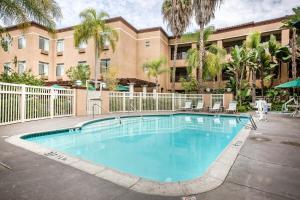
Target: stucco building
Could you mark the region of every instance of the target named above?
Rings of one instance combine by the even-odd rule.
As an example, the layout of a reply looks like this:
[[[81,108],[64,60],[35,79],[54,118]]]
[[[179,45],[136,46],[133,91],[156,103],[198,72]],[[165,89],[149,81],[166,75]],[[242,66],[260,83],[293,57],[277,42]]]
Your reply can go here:
[[[86,44],[81,44],[79,48],[75,48],[73,35],[74,31],[74,27],[70,27],[58,29],[55,34],[48,32],[46,28],[36,23],[32,22],[25,30],[17,26],[8,27],[7,30],[13,39],[12,43],[6,53],[1,47],[0,52],[0,73],[9,68],[21,73],[25,70],[31,70],[34,75],[39,76],[50,82],[68,80],[66,73],[67,69],[80,63],[84,63],[90,65],[91,69],[91,79],[94,79],[95,56],[93,40],[89,40]],[[101,79],[101,74],[109,67],[113,67],[117,68],[119,78],[127,78],[130,80],[142,80],[150,82],[154,82],[154,80],[149,80],[142,66],[147,61],[161,57],[166,57],[168,61],[168,67],[172,66],[174,41],[161,27],[156,27],[138,30],[121,17],[116,17],[105,21],[119,33],[119,39],[114,53],[109,47],[101,53],[101,61],[98,78]],[[285,17],[263,21],[248,23],[216,30],[214,34],[209,38],[209,43],[214,43],[227,49],[228,53],[233,46],[242,44],[248,34],[254,31],[258,31],[262,33],[262,40],[267,41],[271,34],[275,35],[278,41],[283,45],[289,45],[290,29],[281,29],[282,24],[281,22]],[[176,91],[183,90],[179,82],[179,78],[187,76],[185,57],[188,49],[197,47],[196,42],[180,42],[177,55],[176,72]],[[227,79],[225,73],[220,73],[214,80],[205,80],[206,87],[214,88],[225,87]],[[159,83],[162,91],[167,91],[171,89],[170,77],[170,73],[165,73],[159,77]],[[286,82],[291,76],[289,64],[282,64],[280,68],[281,77],[278,77],[278,82]]]

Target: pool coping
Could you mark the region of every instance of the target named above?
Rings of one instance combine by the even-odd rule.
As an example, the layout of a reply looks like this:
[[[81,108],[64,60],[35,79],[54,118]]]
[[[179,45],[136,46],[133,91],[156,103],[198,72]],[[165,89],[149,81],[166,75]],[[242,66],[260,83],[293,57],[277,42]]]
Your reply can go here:
[[[44,147],[32,142],[22,139],[23,136],[34,135],[47,132],[55,132],[67,130],[81,129],[85,125],[89,124],[93,122],[115,118],[115,116],[107,116],[100,119],[89,120],[79,123],[72,127],[56,130],[39,132],[25,133],[12,136],[5,139],[5,141],[12,144],[46,157],[70,166],[114,183],[129,189],[139,192],[147,194],[167,196],[178,196],[198,194],[212,190],[221,185],[225,179],[234,163],[239,152],[251,130],[246,128],[246,125],[242,128],[217,158],[210,166],[203,175],[192,180],[173,182],[165,182],[153,181],[118,171],[97,163],[97,164],[48,148]],[[158,113],[144,114],[148,116],[159,115],[186,114],[205,115],[217,115],[215,114],[206,113],[184,112],[170,112],[168,113]],[[135,115],[124,115],[119,117],[138,117],[142,115],[137,114]],[[221,116],[240,116],[242,115],[222,114],[217,114]]]

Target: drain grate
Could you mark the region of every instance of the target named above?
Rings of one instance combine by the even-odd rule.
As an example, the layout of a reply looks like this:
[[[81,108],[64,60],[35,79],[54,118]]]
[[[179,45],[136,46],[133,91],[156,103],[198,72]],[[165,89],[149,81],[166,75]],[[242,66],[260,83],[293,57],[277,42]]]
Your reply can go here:
[[[286,141],[282,141],[279,143],[292,146],[300,147],[300,143],[298,142]]]
[[[7,169],[12,170],[12,168],[6,164],[2,162],[0,162],[1,169],[2,168],[3,168]]]
[[[266,142],[271,141],[271,139],[264,137],[250,137],[250,139],[255,141],[262,142]]]
[[[48,157],[53,157],[60,160],[66,161],[67,159],[68,158],[64,156],[59,154],[60,153],[54,152],[53,151],[45,154],[44,155]]]
[[[196,200],[196,197],[194,196],[191,196],[187,197],[182,197],[182,200]]]

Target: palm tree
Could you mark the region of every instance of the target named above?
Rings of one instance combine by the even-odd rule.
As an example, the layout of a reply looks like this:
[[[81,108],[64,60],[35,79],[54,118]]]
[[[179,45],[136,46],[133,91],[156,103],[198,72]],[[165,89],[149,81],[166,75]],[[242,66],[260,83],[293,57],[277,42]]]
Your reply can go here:
[[[55,19],[60,19],[62,16],[61,9],[57,4],[55,0],[39,1],[41,0],[0,0],[0,20],[6,24],[11,22],[20,23],[25,23],[31,20],[33,20],[41,24],[50,28],[55,28]]]
[[[196,22],[199,26],[199,33],[200,31],[199,38],[199,61],[198,82],[198,92],[201,93],[203,89],[203,75],[202,77],[203,71],[203,67],[204,47],[204,26],[209,23],[209,22],[214,16],[214,12],[217,6],[221,4],[223,0],[194,0],[192,5],[195,16]]]
[[[75,45],[77,48],[80,44],[85,43],[91,38],[94,40],[95,47],[95,65],[94,72],[95,86],[97,89],[98,69],[98,63],[100,56],[101,52],[107,44],[107,41],[111,47],[114,52],[115,50],[115,46],[118,39],[118,33],[113,29],[105,23],[105,19],[109,17],[108,13],[102,12],[98,12],[92,8],[88,8],[80,13],[80,18],[82,18],[81,24],[77,25],[74,32],[74,39]]]
[[[298,43],[297,40],[297,31],[295,26],[293,26],[297,23],[300,23],[300,7],[295,7],[297,8],[293,8],[294,15],[290,16],[287,20],[283,21],[283,27],[292,29],[292,37],[291,41],[292,55],[292,71],[293,79],[296,79],[297,77],[297,64],[296,60],[298,56],[297,55],[297,48],[298,50],[297,43],[300,44],[300,39],[298,36]]]
[[[163,66],[167,63],[165,62],[167,62],[165,58],[162,57],[162,58],[152,60],[147,62],[142,65],[144,66],[142,66],[144,70],[147,74],[149,79],[152,77],[155,79],[156,87],[158,87],[158,79],[159,75],[160,75],[168,71],[168,68]]]
[[[207,78],[207,76],[214,77],[220,73],[222,69],[223,65],[225,61],[226,51],[224,48],[220,47],[215,44],[210,44],[212,45],[207,46],[203,54],[204,58],[202,77],[204,74]],[[191,72],[199,67],[199,60],[200,60],[199,56],[200,54],[198,49],[196,48],[192,48],[194,49],[190,49],[187,53],[186,61],[188,65],[187,70],[189,74],[193,74]],[[184,35],[183,34],[182,40],[185,41],[198,41],[199,39],[200,32],[198,31],[194,33],[188,33]],[[203,32],[203,40],[205,45],[205,47],[208,42],[208,39],[210,35],[214,32],[214,27],[209,27],[205,28]]]
[[[192,1],[190,0],[164,0],[161,11],[163,16],[164,21],[167,22],[167,26],[170,30],[174,36],[175,40],[174,51],[173,55],[172,80],[172,92],[175,92],[175,84],[176,64],[177,54],[178,40],[184,32],[190,23],[190,21],[192,13]]]
[[[252,102],[255,102],[256,98],[256,75],[257,69],[258,69],[260,64],[259,53],[260,50],[259,50],[261,43],[261,34],[258,32],[253,32],[247,36],[245,43],[245,45],[249,52],[250,58],[249,70],[251,71],[252,77],[251,91],[252,93]]]
[[[55,0],[39,1],[41,0],[0,0],[0,20],[4,25],[8,25],[12,23],[17,23],[21,24],[25,27],[28,22],[32,20],[36,22],[49,28],[49,30],[54,31],[55,27],[55,20],[58,20],[62,18],[61,10]],[[1,26],[0,22],[0,35],[1,45],[5,50],[5,47],[9,41],[4,41],[4,38],[9,38],[11,39],[8,33],[4,34],[5,32],[5,28]]]

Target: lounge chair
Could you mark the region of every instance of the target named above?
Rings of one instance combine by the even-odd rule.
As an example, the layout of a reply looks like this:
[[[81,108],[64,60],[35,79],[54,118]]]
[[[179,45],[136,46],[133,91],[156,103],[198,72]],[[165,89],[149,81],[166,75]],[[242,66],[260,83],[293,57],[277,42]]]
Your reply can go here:
[[[204,108],[204,103],[202,101],[198,101],[197,105],[196,106],[193,110],[196,111],[202,111]]]
[[[192,102],[190,101],[186,101],[184,107],[180,107],[182,108],[179,110],[184,110],[185,111],[193,109],[192,108]]]
[[[221,110],[221,103],[220,102],[216,102],[213,106],[213,107],[209,109],[209,112],[220,112]]]
[[[227,110],[226,108],[226,112],[231,112],[236,113],[237,109],[237,102],[235,101],[233,101],[229,103],[229,106]]]

